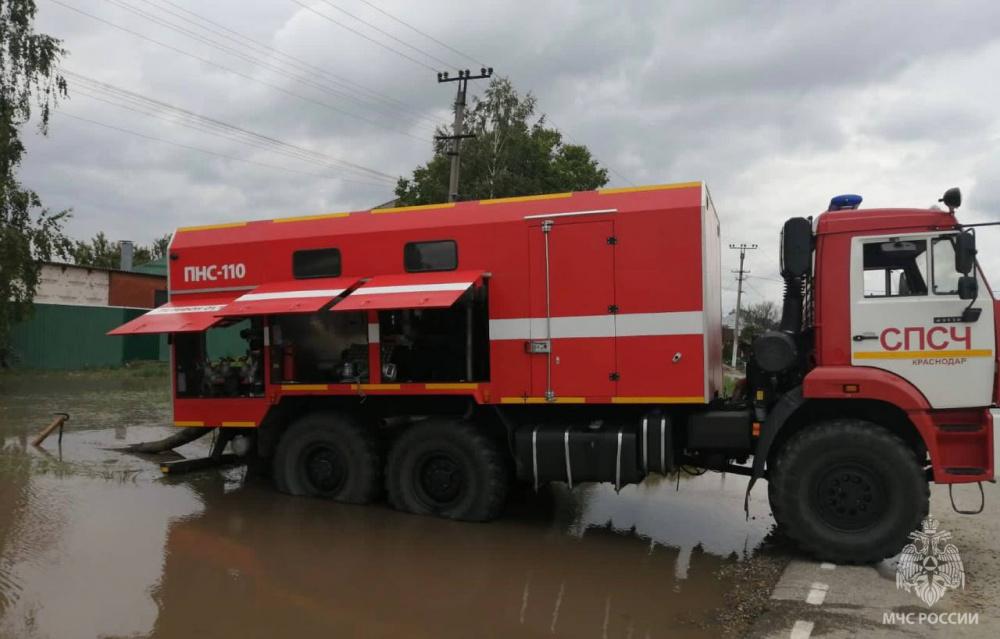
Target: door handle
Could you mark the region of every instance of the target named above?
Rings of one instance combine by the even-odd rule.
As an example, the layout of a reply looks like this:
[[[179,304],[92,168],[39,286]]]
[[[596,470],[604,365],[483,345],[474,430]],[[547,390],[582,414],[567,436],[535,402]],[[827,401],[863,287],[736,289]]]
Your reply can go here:
[[[871,340],[878,339],[878,335],[873,332],[865,332],[867,333],[857,334],[853,335],[852,339],[856,342],[860,342],[866,340]]]

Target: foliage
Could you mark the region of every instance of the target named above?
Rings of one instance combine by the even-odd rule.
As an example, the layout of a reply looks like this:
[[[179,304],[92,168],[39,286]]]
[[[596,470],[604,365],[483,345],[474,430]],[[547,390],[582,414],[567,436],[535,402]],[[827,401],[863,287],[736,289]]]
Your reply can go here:
[[[38,194],[21,186],[15,174],[25,152],[20,136],[21,127],[31,119],[33,103],[37,108],[36,115],[40,132],[46,133],[52,108],[59,98],[67,94],[65,79],[58,73],[57,64],[64,53],[59,40],[33,30],[36,7],[33,0],[0,0],[0,368],[4,367],[11,327],[29,313],[37,286],[42,263],[56,255],[66,255],[69,244],[61,230],[69,212],[53,213],[43,207]]]
[[[118,268],[120,264],[121,252],[121,242],[111,242],[103,232],[99,232],[89,241],[75,241],[70,251],[70,257],[75,264],[101,268]],[[147,263],[165,257],[170,238],[168,234],[156,239],[150,246],[137,245],[134,247],[133,264],[137,265]]]
[[[780,307],[772,301],[763,301],[745,307],[741,310],[740,329],[741,358],[746,355],[745,345],[751,345],[756,338],[764,332],[778,327],[780,320]],[[729,363],[732,350],[732,330],[726,329],[724,333],[723,342],[723,360]]]
[[[755,339],[766,331],[777,328],[780,320],[780,308],[772,301],[763,301],[751,305],[742,310],[741,317],[741,341],[752,344]]]
[[[466,117],[466,132],[477,137],[461,140],[460,199],[483,199],[579,190],[592,190],[605,185],[608,180],[607,171],[599,165],[585,146],[565,143],[558,129],[546,126],[544,115],[535,118],[536,98],[530,93],[523,96],[516,91],[509,79],[496,77],[492,80],[482,98],[474,98]],[[395,191],[399,205],[427,204],[447,201],[450,170],[450,141],[437,141],[432,160],[414,169],[411,178],[400,178]],[[445,136],[451,132],[440,129],[438,133]]]

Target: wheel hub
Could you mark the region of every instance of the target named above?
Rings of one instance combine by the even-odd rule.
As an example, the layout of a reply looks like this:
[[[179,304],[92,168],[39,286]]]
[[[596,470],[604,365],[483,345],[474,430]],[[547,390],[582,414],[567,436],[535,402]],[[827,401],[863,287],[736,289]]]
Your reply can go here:
[[[437,505],[445,505],[453,503],[460,497],[464,488],[465,478],[461,468],[457,462],[447,455],[433,455],[426,459],[420,466],[418,481],[422,492]]]
[[[340,454],[335,449],[324,446],[319,446],[307,452],[305,462],[305,471],[307,480],[318,490],[326,493],[335,491],[342,485],[346,477],[345,467],[340,458]]]
[[[854,531],[868,528],[878,520],[885,506],[882,484],[878,477],[867,468],[852,464],[844,464],[832,468],[819,479],[816,486],[816,498],[820,514],[826,522],[839,529]]]

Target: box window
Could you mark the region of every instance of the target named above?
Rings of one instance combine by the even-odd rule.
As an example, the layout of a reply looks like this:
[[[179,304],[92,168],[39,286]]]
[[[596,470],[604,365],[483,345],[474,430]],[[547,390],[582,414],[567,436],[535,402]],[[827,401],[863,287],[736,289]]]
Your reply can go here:
[[[328,277],[339,277],[341,273],[341,255],[339,249],[333,248],[325,249],[303,250],[293,252],[293,276],[297,279]]]
[[[445,271],[455,270],[458,264],[457,255],[457,243],[452,240],[444,240],[440,241],[416,242],[406,244],[404,248],[404,267],[407,272]]]

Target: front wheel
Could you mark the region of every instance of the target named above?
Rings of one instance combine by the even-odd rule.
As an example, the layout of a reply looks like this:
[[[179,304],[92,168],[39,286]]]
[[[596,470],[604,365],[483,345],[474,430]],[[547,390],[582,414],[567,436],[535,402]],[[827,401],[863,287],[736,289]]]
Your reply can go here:
[[[874,423],[852,419],[838,419],[806,427],[791,437],[776,455],[769,471],[769,497],[773,514],[778,524],[803,550],[820,559],[841,563],[871,563],[896,554],[903,548],[910,532],[918,528],[929,509],[929,485],[914,453],[900,438]]]

